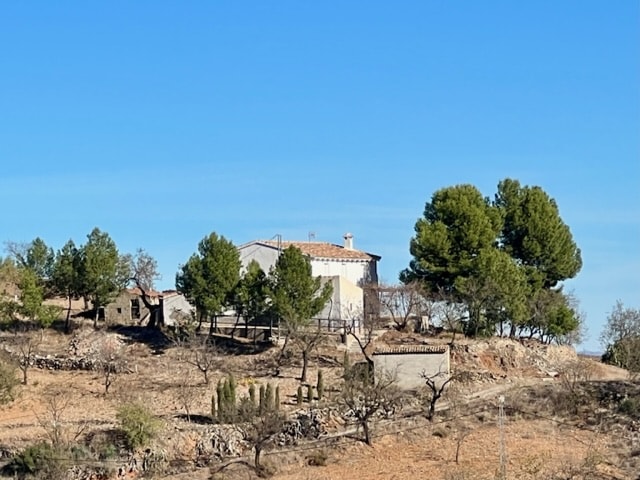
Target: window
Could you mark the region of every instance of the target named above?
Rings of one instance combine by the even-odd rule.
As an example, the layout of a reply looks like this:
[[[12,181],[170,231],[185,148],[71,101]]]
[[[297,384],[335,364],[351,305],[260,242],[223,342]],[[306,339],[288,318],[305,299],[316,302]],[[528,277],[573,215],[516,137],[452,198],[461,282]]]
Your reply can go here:
[[[131,319],[140,319],[140,303],[138,298],[133,298],[135,299],[131,299]]]
[[[120,314],[122,314],[122,308],[120,307],[117,308],[117,313]]]

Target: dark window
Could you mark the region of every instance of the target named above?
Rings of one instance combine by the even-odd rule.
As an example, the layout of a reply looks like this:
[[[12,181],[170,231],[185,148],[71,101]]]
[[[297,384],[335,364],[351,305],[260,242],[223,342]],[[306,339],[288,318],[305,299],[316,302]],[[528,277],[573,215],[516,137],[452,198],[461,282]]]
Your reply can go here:
[[[120,314],[122,314],[122,308],[120,307],[117,308],[117,313]]]
[[[104,307],[100,307],[98,310],[98,320],[104,321],[105,319],[105,309]]]
[[[131,299],[131,318],[134,319],[140,319],[140,303],[138,298],[134,298],[136,299]]]

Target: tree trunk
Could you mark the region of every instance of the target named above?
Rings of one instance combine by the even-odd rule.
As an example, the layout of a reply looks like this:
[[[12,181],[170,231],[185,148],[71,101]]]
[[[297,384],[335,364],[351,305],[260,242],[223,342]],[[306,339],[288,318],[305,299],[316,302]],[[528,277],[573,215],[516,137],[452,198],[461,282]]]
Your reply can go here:
[[[28,381],[28,366],[29,358],[25,359],[24,358],[25,364],[23,368],[22,367],[23,379],[23,385],[27,385]]]
[[[303,364],[301,376],[301,382],[306,382],[307,378],[308,361],[309,361],[308,357],[308,353],[307,350],[303,350],[302,353]]]
[[[262,446],[256,443],[255,447],[254,464],[258,473],[259,472],[263,469],[260,463],[260,459],[262,450]]]
[[[371,446],[371,441],[370,428],[368,420],[364,420],[362,423],[364,436],[365,442],[367,445]]]
[[[64,328],[65,333],[69,333],[70,331],[70,318],[71,312],[72,298],[70,294],[68,297],[68,305]]]
[[[94,329],[97,329],[98,320],[99,312],[99,307],[96,307],[95,309],[94,320],[93,325]]]

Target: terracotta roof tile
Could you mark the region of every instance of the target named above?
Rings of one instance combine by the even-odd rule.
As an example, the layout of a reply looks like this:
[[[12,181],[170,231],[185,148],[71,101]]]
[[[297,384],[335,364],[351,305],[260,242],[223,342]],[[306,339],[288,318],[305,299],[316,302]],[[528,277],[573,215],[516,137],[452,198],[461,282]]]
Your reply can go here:
[[[299,248],[304,254],[314,258],[342,259],[353,260],[370,260],[379,259],[380,257],[363,251],[352,249],[346,249],[342,246],[326,242],[307,242],[283,241],[279,243],[283,249],[292,246]],[[256,242],[275,247],[279,246],[277,242],[270,240]]]
[[[436,354],[446,353],[449,348],[447,345],[413,345],[411,346],[378,347],[374,352],[373,355],[409,354]]]

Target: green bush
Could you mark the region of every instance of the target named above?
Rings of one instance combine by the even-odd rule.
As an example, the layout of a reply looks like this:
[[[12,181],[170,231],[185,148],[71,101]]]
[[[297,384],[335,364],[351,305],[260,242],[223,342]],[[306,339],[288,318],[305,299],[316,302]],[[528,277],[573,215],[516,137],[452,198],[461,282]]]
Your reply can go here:
[[[59,456],[51,445],[45,442],[41,442],[30,446],[14,456],[8,464],[3,468],[2,473],[6,475],[10,475],[19,478],[23,478],[28,475],[33,475],[47,473],[47,478],[58,478],[55,473],[60,471],[61,466]]]
[[[160,427],[160,422],[147,407],[139,403],[128,403],[121,406],[118,410],[116,417],[120,423],[120,427],[125,435],[130,449],[133,450],[146,445],[155,437]]]
[[[16,388],[20,382],[16,374],[17,370],[16,365],[5,354],[0,357],[0,404],[7,404],[15,399]]]
[[[630,397],[623,400],[620,404],[618,408],[619,412],[631,416],[640,417],[640,399],[634,397]]]

